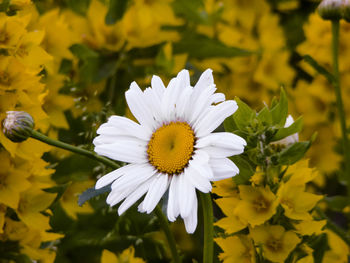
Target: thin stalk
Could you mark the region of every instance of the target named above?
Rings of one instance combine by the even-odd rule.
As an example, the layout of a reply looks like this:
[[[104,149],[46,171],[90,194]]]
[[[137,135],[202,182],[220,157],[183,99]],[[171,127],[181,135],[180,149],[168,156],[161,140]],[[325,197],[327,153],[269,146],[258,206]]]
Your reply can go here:
[[[335,80],[334,83],[334,87],[336,98],[336,102],[338,110],[339,117],[341,128],[343,140],[342,147],[343,145],[343,151],[345,158],[345,169],[347,184],[348,196],[350,199],[350,155],[349,142],[347,134],[347,129],[345,113],[341,92],[340,78],[339,69],[339,20],[332,20],[332,46],[333,68],[333,72]]]
[[[181,261],[177,251],[176,244],[174,237],[172,234],[171,230],[170,230],[168,222],[159,205],[157,205],[154,211],[157,216],[161,226],[166,236],[170,250],[171,250],[172,257],[174,262],[176,263],[180,263]]]
[[[201,192],[200,193],[200,197],[202,205],[204,221],[204,236],[203,257],[203,263],[212,263],[213,261],[213,222],[213,212],[212,201],[210,193],[205,194]]]
[[[100,162],[114,169],[121,167],[117,163],[107,158],[101,156],[91,151],[78,147],[53,139],[52,139],[37,131],[33,130],[31,136],[33,138],[43,142],[50,145],[60,148],[82,155]],[[180,258],[177,252],[175,240],[170,230],[169,225],[166,218],[162,212],[162,210],[157,205],[155,212],[159,220],[161,226],[165,234],[168,241],[171,252],[175,263],[181,263]]]
[[[75,146],[56,140],[48,137],[41,133],[37,131],[33,130],[31,136],[33,138],[43,142],[50,145],[70,151],[87,157],[95,160],[105,164],[106,165],[112,168],[116,169],[120,167],[118,164],[111,160],[107,158],[101,156],[91,151]]]

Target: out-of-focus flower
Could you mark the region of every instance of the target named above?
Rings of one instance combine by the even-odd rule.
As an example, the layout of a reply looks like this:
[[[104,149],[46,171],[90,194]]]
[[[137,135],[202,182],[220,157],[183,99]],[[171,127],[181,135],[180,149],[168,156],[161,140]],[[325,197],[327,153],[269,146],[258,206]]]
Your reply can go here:
[[[251,229],[251,235],[255,243],[262,246],[263,250],[263,254],[265,258],[274,262],[283,262],[287,258],[289,254],[296,246],[301,240],[299,238],[293,231],[285,231],[284,227],[277,225],[265,225],[259,226]]]
[[[238,136],[231,133],[212,133],[225,119],[236,111],[237,105],[235,101],[225,101],[225,96],[220,93],[215,93],[215,86],[211,70],[207,70],[203,73],[195,86],[191,88],[188,70],[184,70],[169,82],[167,89],[157,75],[152,78],[152,88],[147,88],[143,93],[136,83],[132,83],[130,88],[126,93],[126,99],[131,111],[140,124],[134,122],[124,117],[112,116],[107,123],[102,125],[97,131],[99,135],[94,141],[96,153],[130,164],[112,172],[99,179],[95,186],[98,189],[112,183],[112,190],[107,199],[107,203],[112,206],[125,199],[117,211],[120,215],[146,193],[144,200],[139,206],[139,211],[150,213],[155,207],[165,192],[169,187],[169,196],[167,214],[170,221],[174,221],[179,214],[184,219],[187,232],[193,233],[197,225],[197,205],[196,189],[208,194],[212,188],[210,181],[220,180],[232,177],[239,172],[237,166],[226,157],[242,153],[246,144],[245,140]]]
[[[350,253],[350,249],[348,245],[338,236],[333,232],[329,230],[326,230],[327,237],[330,250],[327,250],[324,255],[323,262],[330,263],[347,263],[348,261],[348,256]]]
[[[238,235],[236,236],[232,236],[225,238],[216,238],[215,241],[222,249],[224,252],[219,255],[219,259],[223,261],[223,263],[236,262],[251,263],[255,263],[256,261],[255,249],[252,240],[248,236],[242,235]]]
[[[144,260],[140,258],[136,258],[134,255],[134,249],[133,247],[129,247],[129,248],[124,250],[121,254],[117,255],[107,250],[103,250],[101,258],[101,263],[142,263],[146,262]]]

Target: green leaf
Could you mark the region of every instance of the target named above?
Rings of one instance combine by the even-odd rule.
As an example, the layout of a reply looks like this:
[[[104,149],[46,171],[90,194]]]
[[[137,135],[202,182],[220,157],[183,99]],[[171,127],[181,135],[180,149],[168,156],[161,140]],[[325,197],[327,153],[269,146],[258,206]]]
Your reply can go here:
[[[327,70],[325,68],[318,64],[318,62],[309,55],[304,55],[303,58],[305,61],[306,62],[311,66],[319,73],[325,77],[330,83],[334,83],[335,82],[335,78],[334,78],[333,74],[332,74]]]
[[[307,141],[308,142],[297,142],[291,145],[284,149],[278,154],[279,162],[281,164],[289,165],[293,164],[302,158],[305,154],[309,147],[310,147],[311,143]]]
[[[80,59],[85,60],[91,58],[98,58],[98,53],[91,49],[85,45],[81,44],[74,44],[69,48],[73,55],[74,55]]]
[[[64,74],[66,75],[70,73],[73,67],[73,63],[72,60],[66,59],[62,59],[59,70],[59,73]]]
[[[303,118],[301,117],[299,117],[295,122],[288,127],[282,128],[280,128],[274,136],[271,141],[277,141],[282,139],[293,134],[300,132],[302,128],[303,124]]]
[[[281,88],[280,97],[279,102],[270,110],[272,117],[273,124],[277,124],[283,126],[285,123],[286,119],[288,115],[288,102],[286,94],[283,88]]]
[[[235,101],[237,102],[238,108],[231,118],[233,118],[236,127],[240,130],[246,130],[247,126],[249,126],[254,118],[255,118],[256,114],[250,107],[238,98],[236,96]]]
[[[324,199],[327,203],[329,208],[335,211],[341,212],[350,202],[346,196],[333,196],[331,197],[325,197]]]
[[[228,57],[245,56],[249,56],[253,52],[239,48],[226,46],[226,45],[215,39],[213,39],[203,35],[195,34],[193,32],[190,34],[186,34],[180,42],[174,43],[173,50],[175,54],[184,53],[188,53],[190,57],[200,59],[216,57]]]
[[[328,250],[329,250],[327,235],[325,233],[317,237],[317,240],[310,246],[314,249],[313,254],[314,258],[314,262],[323,262],[324,253]]]
[[[67,0],[67,5],[75,12],[81,15],[85,15],[89,7],[91,0]]]
[[[249,180],[254,173],[255,171],[255,167],[254,169],[250,163],[241,156],[236,155],[229,158],[236,164],[240,171],[233,179],[236,184],[245,184],[249,182]]]
[[[109,25],[110,25],[115,23],[122,18],[127,8],[128,4],[128,0],[110,0],[109,7],[108,11],[105,18],[105,23]]]
[[[266,107],[265,107],[258,113],[257,117],[259,121],[260,120],[263,123],[270,124],[271,126],[272,122],[272,116],[268,108]]]
[[[186,20],[191,21],[198,24],[209,24],[209,20],[208,13],[204,11],[204,5],[203,0],[190,0],[192,1],[184,0],[177,0],[172,2],[172,4],[174,11],[177,15],[177,16],[181,16],[185,18]]]
[[[108,185],[103,187],[99,189],[95,189],[94,187],[89,188],[82,193],[79,197],[78,202],[79,206],[82,206],[84,203],[92,198],[102,194],[106,192],[110,192],[111,190],[111,184]]]

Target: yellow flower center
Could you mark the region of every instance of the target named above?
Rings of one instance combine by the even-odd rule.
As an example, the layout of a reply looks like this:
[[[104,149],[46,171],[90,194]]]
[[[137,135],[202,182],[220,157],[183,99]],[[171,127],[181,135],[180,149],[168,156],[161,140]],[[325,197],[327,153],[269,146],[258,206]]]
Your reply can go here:
[[[276,239],[272,238],[271,239],[267,241],[266,246],[271,250],[275,252],[280,251],[282,249],[282,245],[281,240]]]
[[[184,122],[173,122],[163,125],[154,132],[149,142],[147,151],[149,162],[160,172],[172,175],[181,173],[187,165],[193,154],[194,150],[195,137],[194,132],[188,124]]]
[[[269,209],[270,205],[270,202],[267,200],[262,196],[258,197],[260,198],[254,200],[253,202],[253,206],[254,208],[258,213],[265,212]]]

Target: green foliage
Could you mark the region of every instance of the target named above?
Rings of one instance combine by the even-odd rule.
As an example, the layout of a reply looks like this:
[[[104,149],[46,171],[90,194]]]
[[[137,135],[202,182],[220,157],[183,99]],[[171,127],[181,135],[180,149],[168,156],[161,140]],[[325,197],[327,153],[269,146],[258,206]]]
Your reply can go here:
[[[314,68],[317,72],[325,77],[330,83],[334,83],[335,82],[335,78],[334,78],[333,74],[331,74],[328,70],[323,67],[313,58],[309,55],[304,55],[303,58],[308,64]]]
[[[226,131],[235,133],[245,138],[247,142],[247,146],[243,155],[234,157],[234,161],[240,169],[240,174],[236,176],[234,180],[239,184],[245,184],[254,173],[257,165],[268,169],[268,163],[284,165],[290,165],[301,159],[305,154],[313,141],[297,142],[293,140],[289,141],[279,141],[301,131],[303,122],[302,116],[289,126],[285,127],[286,120],[288,116],[288,104],[287,95],[282,88],[279,100],[273,99],[271,103],[271,107],[265,106],[257,113],[238,98],[235,99],[237,103],[238,108],[234,115],[225,120],[224,125]]]
[[[127,8],[129,0],[110,0],[109,3],[109,7],[108,12],[105,18],[105,23],[109,25],[115,23],[122,18]]]
[[[253,53],[250,51],[239,48],[226,46],[226,45],[215,39],[210,38],[204,35],[197,34],[192,32],[185,34],[184,35],[180,42],[175,43],[173,48],[175,54],[182,53],[188,53],[190,57],[195,58],[201,59],[215,57],[228,57],[247,56]]]

